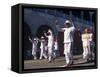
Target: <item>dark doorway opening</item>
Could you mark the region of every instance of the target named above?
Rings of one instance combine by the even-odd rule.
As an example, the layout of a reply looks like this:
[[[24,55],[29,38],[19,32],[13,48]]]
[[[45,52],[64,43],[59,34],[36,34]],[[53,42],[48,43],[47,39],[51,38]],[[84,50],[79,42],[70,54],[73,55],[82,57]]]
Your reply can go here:
[[[64,33],[62,32],[58,32],[58,43],[60,55],[61,56],[65,55],[63,54],[64,50],[64,42],[63,44],[64,37]]]
[[[24,60],[32,59],[32,53],[31,55],[32,51],[32,43],[30,42],[28,37],[32,38],[32,35],[31,30],[29,26],[26,22],[24,22],[23,33],[23,51],[24,57],[23,55]]]
[[[38,29],[36,33],[37,37],[40,38],[42,37],[40,36],[44,36],[44,32],[45,32],[49,31],[47,30],[50,29],[54,32],[52,28],[48,25],[41,25]]]

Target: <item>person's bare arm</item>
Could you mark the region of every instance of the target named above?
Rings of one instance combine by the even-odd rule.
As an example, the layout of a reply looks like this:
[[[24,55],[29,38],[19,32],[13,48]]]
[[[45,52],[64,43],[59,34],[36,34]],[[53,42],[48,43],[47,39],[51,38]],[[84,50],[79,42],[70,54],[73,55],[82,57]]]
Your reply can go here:
[[[47,37],[49,36],[45,33],[47,32],[44,32],[44,36]]]
[[[56,25],[56,27],[57,31],[64,32],[65,30],[65,28],[60,28],[59,25]]]
[[[29,37],[28,37],[30,42],[32,43],[33,42],[31,38]]]
[[[61,28],[60,27],[58,24],[58,20],[55,21],[55,26],[57,31],[63,32],[64,30]]]
[[[73,32],[75,29],[75,27],[73,23],[72,24],[71,28],[72,30]]]

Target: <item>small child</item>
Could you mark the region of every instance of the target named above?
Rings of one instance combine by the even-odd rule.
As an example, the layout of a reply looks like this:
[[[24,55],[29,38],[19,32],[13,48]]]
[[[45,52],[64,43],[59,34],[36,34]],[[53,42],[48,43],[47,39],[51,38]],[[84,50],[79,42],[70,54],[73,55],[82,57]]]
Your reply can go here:
[[[54,41],[54,57],[55,57],[59,56],[58,47],[58,42],[56,38]]]
[[[37,49],[37,45],[38,41],[37,38],[31,39],[29,36],[29,39],[32,44],[32,54],[34,58],[35,61],[37,59],[36,55]]]

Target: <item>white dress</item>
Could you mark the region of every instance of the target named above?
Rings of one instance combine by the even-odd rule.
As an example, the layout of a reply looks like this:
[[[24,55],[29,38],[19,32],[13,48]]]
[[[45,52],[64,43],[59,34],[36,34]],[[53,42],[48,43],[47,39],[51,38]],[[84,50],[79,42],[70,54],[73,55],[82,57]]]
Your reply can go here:
[[[91,34],[82,34],[82,38],[83,46],[83,58],[84,58],[88,59],[90,54],[91,54],[90,47],[90,41],[91,39],[90,38]]]
[[[36,56],[37,48],[37,42],[35,41],[33,42],[32,43],[32,55],[35,56]]]

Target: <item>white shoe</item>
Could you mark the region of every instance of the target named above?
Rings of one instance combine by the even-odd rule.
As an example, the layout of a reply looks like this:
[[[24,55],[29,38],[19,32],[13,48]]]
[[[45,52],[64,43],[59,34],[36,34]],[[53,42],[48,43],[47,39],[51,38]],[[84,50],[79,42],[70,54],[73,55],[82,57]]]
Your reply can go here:
[[[69,64],[72,65],[74,65],[72,64],[74,63],[72,59]]]
[[[39,59],[41,60],[43,58],[40,57]]]
[[[35,60],[38,58],[34,57],[34,61]]]
[[[67,67],[71,64],[66,64],[62,67]]]

